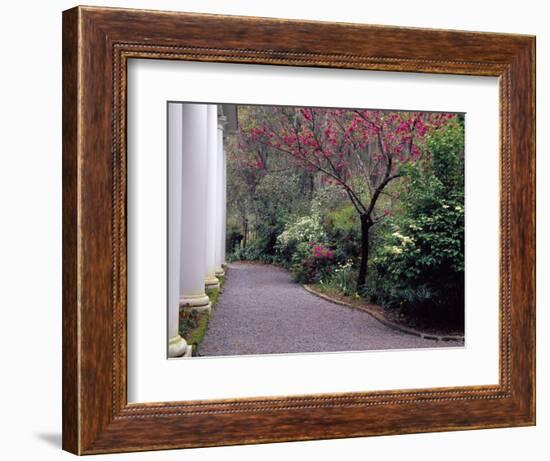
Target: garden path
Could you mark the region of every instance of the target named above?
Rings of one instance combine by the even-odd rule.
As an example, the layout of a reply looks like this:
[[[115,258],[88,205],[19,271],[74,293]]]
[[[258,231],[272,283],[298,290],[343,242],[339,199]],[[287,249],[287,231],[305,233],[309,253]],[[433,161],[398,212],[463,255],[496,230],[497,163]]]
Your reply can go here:
[[[462,342],[440,342],[406,334],[392,329],[382,324],[365,312],[355,310],[324,300],[309,293],[284,270],[275,266],[247,263],[231,263],[228,270],[223,292],[220,296],[204,338],[198,349],[199,356],[239,355],[305,352],[349,351],[414,348],[425,348],[463,346]]]

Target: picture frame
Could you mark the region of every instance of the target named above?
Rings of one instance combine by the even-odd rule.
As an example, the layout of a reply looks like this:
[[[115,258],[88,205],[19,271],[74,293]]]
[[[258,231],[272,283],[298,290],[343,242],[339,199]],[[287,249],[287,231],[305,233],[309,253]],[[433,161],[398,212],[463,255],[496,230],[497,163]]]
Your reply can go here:
[[[535,38],[531,36],[349,24],[90,7],[77,7],[63,12],[63,449],[76,454],[88,454],[302,440],[533,425],[535,421]],[[143,403],[127,403],[126,190],[127,62],[134,58],[286,66],[293,66],[498,77],[500,100],[500,176],[499,385],[417,389]]]

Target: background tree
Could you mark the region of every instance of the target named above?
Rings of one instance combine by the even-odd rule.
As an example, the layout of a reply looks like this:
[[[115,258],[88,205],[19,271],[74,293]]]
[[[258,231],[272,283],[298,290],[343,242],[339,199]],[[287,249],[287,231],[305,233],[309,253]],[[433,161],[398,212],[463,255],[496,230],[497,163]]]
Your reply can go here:
[[[238,234],[241,241],[239,257],[243,259],[263,259],[267,262],[275,256],[275,245],[277,237],[283,230],[289,219],[307,212],[312,191],[310,173],[295,168],[286,157],[260,144],[247,142],[246,138],[241,135],[231,139],[228,148],[228,208],[234,212],[228,215],[229,235]],[[239,106],[239,119],[240,133],[253,129],[269,115],[264,108],[253,106]]]

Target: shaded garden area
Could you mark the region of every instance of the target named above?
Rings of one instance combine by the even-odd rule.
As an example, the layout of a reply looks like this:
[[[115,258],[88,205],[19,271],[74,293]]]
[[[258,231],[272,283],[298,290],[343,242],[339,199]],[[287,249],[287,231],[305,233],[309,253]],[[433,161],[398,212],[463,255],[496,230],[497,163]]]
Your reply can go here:
[[[318,291],[355,303],[370,303],[380,307],[394,320],[417,328],[461,334],[464,329],[464,118],[463,114],[417,112],[260,106],[238,106],[238,130],[229,140],[227,151],[227,252],[229,260],[257,261],[285,267],[297,282],[311,285]],[[261,289],[256,295],[261,299]]]

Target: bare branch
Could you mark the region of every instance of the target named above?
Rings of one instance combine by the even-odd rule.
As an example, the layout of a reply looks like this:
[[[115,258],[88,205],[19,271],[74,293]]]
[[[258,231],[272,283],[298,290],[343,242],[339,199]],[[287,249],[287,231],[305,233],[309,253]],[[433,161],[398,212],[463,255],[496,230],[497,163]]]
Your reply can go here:
[[[377,201],[380,195],[389,182],[402,176],[401,174],[395,174],[384,179],[376,189],[372,197],[368,208],[366,213],[369,218],[369,220]]]

